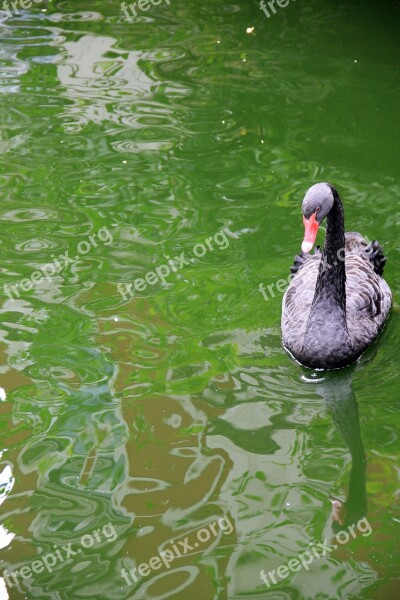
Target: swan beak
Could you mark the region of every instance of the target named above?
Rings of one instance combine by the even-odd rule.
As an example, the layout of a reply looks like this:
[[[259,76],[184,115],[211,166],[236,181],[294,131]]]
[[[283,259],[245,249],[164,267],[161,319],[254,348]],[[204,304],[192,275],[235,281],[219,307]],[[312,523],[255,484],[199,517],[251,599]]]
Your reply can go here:
[[[303,221],[305,229],[305,233],[303,242],[301,248],[302,248],[302,252],[306,253],[310,252],[315,242],[317,235],[319,227],[319,223],[316,221],[316,217],[315,213],[311,215],[310,219],[306,219],[303,215]]]

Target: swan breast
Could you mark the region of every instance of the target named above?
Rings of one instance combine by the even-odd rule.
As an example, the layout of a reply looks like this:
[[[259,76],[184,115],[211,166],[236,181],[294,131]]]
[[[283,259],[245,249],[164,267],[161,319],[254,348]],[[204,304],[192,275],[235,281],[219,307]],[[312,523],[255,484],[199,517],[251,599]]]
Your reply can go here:
[[[345,268],[346,276],[346,319],[348,332],[353,346],[355,355],[359,355],[374,341],[383,325],[390,309],[392,297],[389,286],[381,276],[374,271],[374,267],[365,251],[368,242],[358,233],[351,232],[346,234]],[[321,254],[317,253],[313,255],[302,255],[302,263],[293,278],[283,298],[282,322],[281,322],[284,346],[295,356],[301,355],[311,308],[314,297],[320,263],[322,258]]]

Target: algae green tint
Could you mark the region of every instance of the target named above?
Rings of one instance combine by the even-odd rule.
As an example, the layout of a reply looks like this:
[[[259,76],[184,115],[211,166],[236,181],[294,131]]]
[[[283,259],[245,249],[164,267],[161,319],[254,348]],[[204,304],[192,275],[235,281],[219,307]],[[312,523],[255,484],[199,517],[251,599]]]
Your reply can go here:
[[[399,87],[398,4],[341,0],[274,2],[268,18],[256,0],[180,0],[127,3],[130,21],[116,0],[59,0],[22,3],[0,11],[0,292],[0,376],[0,599],[92,600],[134,599],[214,600],[350,598],[377,600],[397,598],[399,567],[398,527],[399,402],[398,398],[399,346]],[[386,279],[394,295],[391,316],[379,340],[351,368],[324,373],[302,368],[286,354],[281,342],[281,304],[293,260],[303,242],[301,203],[306,189],[321,181],[333,182],[345,202],[346,231],[357,231],[384,245]],[[359,534],[356,524],[369,523],[371,535]],[[167,266],[170,274],[154,279],[157,267]],[[293,568],[301,555],[310,568]],[[259,577],[265,572],[270,588]]]

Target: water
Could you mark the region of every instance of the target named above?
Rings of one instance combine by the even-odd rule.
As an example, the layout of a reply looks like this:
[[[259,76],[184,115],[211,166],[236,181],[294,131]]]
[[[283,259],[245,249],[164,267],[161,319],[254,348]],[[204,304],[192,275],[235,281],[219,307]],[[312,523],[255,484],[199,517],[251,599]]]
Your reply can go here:
[[[391,600],[399,596],[398,370],[399,318],[398,178],[399,134],[398,73],[398,5],[355,2],[291,2],[267,18],[256,2],[172,0],[144,10],[130,23],[124,18],[119,1],[58,1],[34,5],[11,19],[2,12],[0,80],[1,155],[1,384],[6,396],[1,402],[1,598],[78,599],[327,599],[346,598]],[[300,206],[306,187],[322,179],[334,182],[343,197],[347,228],[381,240],[389,257],[385,276],[395,296],[391,319],[379,341],[355,367],[326,375],[301,368],[288,357],[280,345],[280,291],[265,301],[258,288],[285,278],[303,235]],[[260,571],[271,572],[313,548],[322,555],[305,566],[261,582]],[[184,262],[161,281],[148,274],[183,253]],[[366,518],[350,539],[334,543],[335,531]],[[30,286],[31,275],[47,264],[48,278]],[[136,281],[132,297],[119,294]]]

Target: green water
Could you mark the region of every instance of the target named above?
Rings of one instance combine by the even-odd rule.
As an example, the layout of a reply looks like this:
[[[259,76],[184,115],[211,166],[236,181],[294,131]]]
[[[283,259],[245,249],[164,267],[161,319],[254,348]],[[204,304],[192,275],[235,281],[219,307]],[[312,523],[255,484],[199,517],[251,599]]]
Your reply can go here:
[[[7,398],[0,400],[0,599],[82,599],[209,600],[269,598],[273,600],[350,598],[388,600],[399,598],[399,344],[398,164],[399,160],[399,6],[391,2],[293,0],[267,18],[256,1],[176,0],[151,6],[128,23],[117,0],[59,0],[34,4],[10,19],[2,11],[0,69],[1,384]],[[380,240],[389,258],[385,275],[395,297],[391,318],[380,340],[355,367],[323,376],[301,368],[286,355],[280,341],[281,292],[266,301],[258,290],[286,277],[303,235],[300,205],[306,188],[324,179],[336,184],[344,200],[347,228]],[[331,547],[339,524],[333,519],[332,497],[346,502],[345,525],[366,518],[370,527],[308,565],[266,585],[259,577],[325,541]],[[183,253],[184,262],[161,281],[148,274]],[[153,559],[152,566],[127,582],[121,574]],[[183,555],[162,563],[158,554],[174,544]],[[118,289],[136,283],[125,302]],[[46,265],[54,275],[44,279],[39,270]]]

